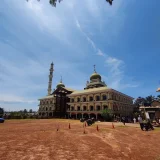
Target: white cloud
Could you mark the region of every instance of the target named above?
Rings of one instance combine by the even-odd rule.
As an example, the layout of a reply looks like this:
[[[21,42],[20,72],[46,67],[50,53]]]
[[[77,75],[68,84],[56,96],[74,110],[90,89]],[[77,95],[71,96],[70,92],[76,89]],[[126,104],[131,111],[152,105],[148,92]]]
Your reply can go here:
[[[29,99],[25,99],[24,97],[16,96],[17,95],[4,94],[0,94],[0,102],[3,103],[7,102],[8,103],[36,103],[37,101]]]
[[[106,56],[102,51],[98,49],[97,55],[100,56],[105,57]]]

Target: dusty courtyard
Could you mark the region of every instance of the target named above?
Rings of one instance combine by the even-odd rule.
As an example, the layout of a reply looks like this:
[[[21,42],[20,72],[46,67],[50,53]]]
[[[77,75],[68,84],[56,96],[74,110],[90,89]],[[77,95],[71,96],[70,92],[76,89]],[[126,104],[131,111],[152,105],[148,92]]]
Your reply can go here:
[[[91,160],[147,160],[160,160],[160,130],[158,129],[151,131],[146,132],[140,130],[138,125],[133,125],[125,124],[128,126],[124,127],[121,123],[115,125],[115,129],[112,129],[111,123],[97,123],[85,129],[86,135],[84,132],[83,124],[78,121],[68,120],[7,120],[4,124],[0,124],[0,159],[7,160]],[[98,124],[99,131],[95,130]],[[69,129],[69,124],[70,122],[71,129]],[[59,129],[57,132],[57,127]]]

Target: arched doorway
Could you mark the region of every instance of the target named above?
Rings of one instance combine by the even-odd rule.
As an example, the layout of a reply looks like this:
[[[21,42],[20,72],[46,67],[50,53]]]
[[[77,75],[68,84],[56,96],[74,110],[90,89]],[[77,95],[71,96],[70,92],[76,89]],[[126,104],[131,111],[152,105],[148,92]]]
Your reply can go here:
[[[84,113],[83,116],[83,118],[88,119],[89,117],[90,116],[86,113]]]
[[[49,117],[52,117],[52,112],[50,112],[49,115]]]
[[[78,119],[82,118],[82,114],[80,113],[77,114],[77,119]]]
[[[97,115],[97,120],[103,121],[103,118],[99,112]]]
[[[91,113],[90,116],[90,118],[92,118],[96,119],[96,115],[93,113]]]
[[[71,117],[72,119],[76,119],[76,114],[75,113],[71,113]]]

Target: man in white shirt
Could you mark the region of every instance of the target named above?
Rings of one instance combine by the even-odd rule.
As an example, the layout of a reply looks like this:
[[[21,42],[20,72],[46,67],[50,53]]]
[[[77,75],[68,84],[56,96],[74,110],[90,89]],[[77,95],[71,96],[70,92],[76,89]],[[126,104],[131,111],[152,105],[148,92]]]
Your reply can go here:
[[[144,127],[142,118],[139,114],[138,121],[140,125],[141,130],[143,131],[143,127]]]

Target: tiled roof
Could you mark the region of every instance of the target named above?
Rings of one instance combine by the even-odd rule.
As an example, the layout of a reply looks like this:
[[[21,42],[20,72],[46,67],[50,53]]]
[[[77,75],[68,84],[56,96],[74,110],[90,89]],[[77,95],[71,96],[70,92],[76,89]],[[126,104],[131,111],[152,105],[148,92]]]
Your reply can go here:
[[[70,96],[78,94],[83,94],[92,92],[96,92],[103,91],[111,89],[107,87],[100,87],[98,88],[93,88],[84,90],[76,91],[75,91],[69,95],[72,95]]]
[[[49,95],[44,97],[43,97],[38,100],[46,99],[53,98],[53,95]]]
[[[73,91],[71,92],[77,91],[70,88],[64,87],[63,88],[69,91]]]

